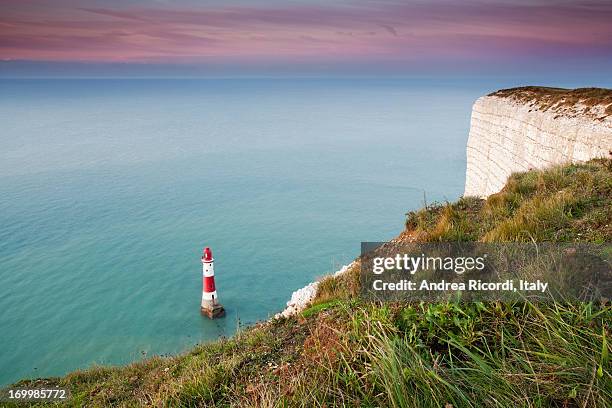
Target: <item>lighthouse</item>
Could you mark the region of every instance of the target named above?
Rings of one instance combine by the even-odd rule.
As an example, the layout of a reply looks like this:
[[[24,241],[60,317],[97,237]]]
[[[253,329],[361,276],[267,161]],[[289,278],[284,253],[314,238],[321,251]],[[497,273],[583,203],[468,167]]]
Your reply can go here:
[[[224,316],[225,312],[223,306],[218,301],[217,290],[216,292],[214,277],[214,261],[211,249],[207,246],[203,251],[203,255],[201,259],[203,272],[203,289],[201,305],[201,313],[212,319]]]

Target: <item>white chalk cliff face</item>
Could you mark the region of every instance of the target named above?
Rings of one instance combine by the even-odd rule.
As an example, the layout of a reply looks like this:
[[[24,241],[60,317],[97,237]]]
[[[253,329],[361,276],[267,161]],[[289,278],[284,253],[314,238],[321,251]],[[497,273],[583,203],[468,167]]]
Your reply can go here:
[[[612,148],[612,116],[606,116],[603,111],[588,115],[582,113],[582,107],[578,105],[562,111],[549,110],[545,111],[539,110],[531,103],[520,102],[508,97],[492,96],[485,96],[478,99],[473,106],[470,131],[467,147],[467,163],[465,196],[486,197],[501,190],[511,173],[536,168],[543,168],[556,164],[585,161],[597,157],[608,157]]]

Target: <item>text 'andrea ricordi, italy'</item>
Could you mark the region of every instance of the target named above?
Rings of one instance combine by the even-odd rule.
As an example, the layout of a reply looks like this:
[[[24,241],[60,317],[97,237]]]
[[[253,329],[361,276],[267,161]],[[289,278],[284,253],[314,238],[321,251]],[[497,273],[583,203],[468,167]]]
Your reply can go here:
[[[566,299],[593,299],[610,296],[612,283],[608,251],[605,245],[535,244],[431,243],[419,244],[375,243],[362,243],[361,268],[362,296],[382,300],[417,299],[426,300],[440,300],[460,297],[465,300],[507,300],[525,298],[536,300],[546,300],[562,297]]]

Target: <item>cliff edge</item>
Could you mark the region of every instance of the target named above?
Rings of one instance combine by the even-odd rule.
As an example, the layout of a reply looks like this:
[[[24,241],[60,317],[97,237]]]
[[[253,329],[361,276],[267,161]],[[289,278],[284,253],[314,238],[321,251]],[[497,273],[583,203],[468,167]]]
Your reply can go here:
[[[593,158],[608,157],[612,148],[612,90],[597,88],[583,88],[571,90],[557,88],[523,87],[501,90],[480,98],[473,105],[467,149],[467,170],[464,196],[486,197],[501,190],[507,179],[513,172],[526,171],[569,162],[583,162]]]

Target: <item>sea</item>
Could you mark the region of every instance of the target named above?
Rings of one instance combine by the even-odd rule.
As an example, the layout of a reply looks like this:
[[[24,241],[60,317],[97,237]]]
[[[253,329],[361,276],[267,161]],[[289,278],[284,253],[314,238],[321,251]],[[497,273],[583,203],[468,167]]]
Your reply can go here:
[[[456,200],[463,192],[466,165],[465,152],[471,108],[476,98],[499,87],[496,83],[385,78],[242,78],[226,79],[2,79],[0,87],[0,386],[28,377],[56,376],[95,365],[120,365],[152,356],[182,353],[194,345],[234,333],[282,310],[293,291],[349,263],[359,254],[360,242],[390,240],[402,231],[406,213],[428,203]],[[228,315],[212,321],[199,313],[202,288],[201,251],[206,246],[213,248],[218,296]]]

